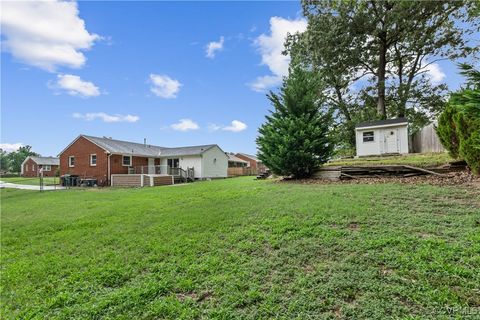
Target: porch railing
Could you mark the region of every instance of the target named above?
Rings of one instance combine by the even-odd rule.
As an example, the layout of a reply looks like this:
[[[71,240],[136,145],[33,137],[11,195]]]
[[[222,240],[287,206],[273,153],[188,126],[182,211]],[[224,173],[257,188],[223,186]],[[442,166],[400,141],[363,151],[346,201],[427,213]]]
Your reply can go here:
[[[138,174],[160,174],[169,175],[169,167],[166,165],[154,165],[148,166],[138,166],[131,168],[130,167],[129,173]]]
[[[171,167],[167,165],[153,165],[151,166],[137,166],[129,169],[129,174],[156,174],[171,175],[176,177],[180,177],[182,180],[187,181],[189,180],[194,181],[194,168],[187,167],[187,169]]]

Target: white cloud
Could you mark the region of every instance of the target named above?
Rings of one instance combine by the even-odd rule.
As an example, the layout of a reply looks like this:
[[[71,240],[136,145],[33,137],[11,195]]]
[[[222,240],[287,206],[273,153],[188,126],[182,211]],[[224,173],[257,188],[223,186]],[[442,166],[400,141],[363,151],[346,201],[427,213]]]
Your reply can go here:
[[[226,126],[222,126],[214,124],[209,124],[208,128],[210,132],[211,131],[223,130],[225,131],[238,132],[245,130],[247,127],[248,126],[244,123],[238,120],[233,120],[230,125]]]
[[[254,91],[259,92],[264,92],[268,90],[270,88],[280,85],[282,82],[282,77],[280,76],[272,75],[269,75],[265,76],[257,77],[255,81],[249,84],[251,89]]]
[[[166,75],[150,74],[150,81],[152,85],[150,88],[151,92],[160,97],[168,99],[176,98],[182,84],[177,80],[173,79]]]
[[[190,119],[180,119],[178,123],[175,123],[170,126],[173,129],[179,131],[184,131],[195,130],[199,129],[199,125],[195,122]]]
[[[51,1],[1,1],[2,12],[1,23],[2,35],[6,38],[2,43],[2,48],[10,52],[14,57],[23,62],[49,71],[55,71],[58,66],[65,66],[73,68],[80,68],[85,64],[86,58],[82,52],[91,48],[95,40],[101,39],[98,35],[90,33],[86,30],[84,21],[79,16],[77,2]]]
[[[440,66],[436,63],[432,63],[426,67],[426,74],[434,84],[438,84],[442,82],[446,77],[446,74],[441,70]]]
[[[109,123],[116,122],[129,122],[131,123],[136,122],[140,119],[138,116],[132,115],[126,115],[116,114],[110,115],[103,112],[100,112],[96,113],[85,113],[87,114],[74,113],[73,116],[74,118],[83,119],[87,121],[92,121],[98,119],[103,120],[101,121]]]
[[[221,36],[219,41],[217,42],[213,41],[207,44],[206,49],[206,57],[213,59],[214,58],[217,51],[222,51],[223,49],[224,42],[224,38],[225,37]]]
[[[304,19],[290,20],[279,17],[270,17],[270,35],[263,34],[256,38],[254,43],[257,46],[262,57],[262,65],[266,65],[271,70],[272,75],[258,77],[254,82],[250,83],[251,89],[255,91],[265,91],[266,89],[280,84],[283,77],[288,75],[288,70],[290,59],[289,55],[283,55],[284,47],[287,35],[305,31],[307,27],[307,21]]]
[[[16,151],[21,147],[24,145],[21,143],[12,143],[14,144],[7,143],[3,143],[1,144],[0,145],[0,149],[7,152],[8,153],[15,151]]]
[[[223,128],[222,129],[222,130],[234,132],[239,132],[245,130],[247,127],[248,126],[244,123],[238,120],[233,120],[230,125]]]
[[[69,95],[82,97],[86,98],[100,95],[100,89],[91,82],[86,81],[82,80],[79,76],[67,74],[63,74],[57,75],[57,79],[56,83],[49,86],[56,91],[58,89],[65,90]]]

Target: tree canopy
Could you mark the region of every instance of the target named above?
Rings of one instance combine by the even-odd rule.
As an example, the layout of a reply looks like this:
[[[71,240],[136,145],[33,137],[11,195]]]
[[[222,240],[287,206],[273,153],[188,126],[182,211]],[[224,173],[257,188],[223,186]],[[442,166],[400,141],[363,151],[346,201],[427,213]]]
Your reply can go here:
[[[287,42],[287,50],[291,55],[293,64],[304,63],[321,76],[326,85],[324,91],[343,131],[347,130],[350,136],[343,138],[345,144],[354,144],[354,123],[369,118],[407,117],[414,129],[421,127],[443,110],[446,103],[447,86],[436,79],[431,80],[431,73],[438,61],[445,59],[453,60],[475,56],[479,49],[478,44],[471,41],[470,35],[479,30],[478,6],[472,1],[325,1],[303,0],[302,5],[304,14],[308,21],[307,30],[303,33],[290,36]]]
[[[21,172],[21,165],[25,159],[29,156],[38,156],[40,155],[32,151],[32,147],[28,145],[20,147],[17,151],[13,151],[8,153],[0,149],[0,163],[1,167],[0,169],[16,173]]]

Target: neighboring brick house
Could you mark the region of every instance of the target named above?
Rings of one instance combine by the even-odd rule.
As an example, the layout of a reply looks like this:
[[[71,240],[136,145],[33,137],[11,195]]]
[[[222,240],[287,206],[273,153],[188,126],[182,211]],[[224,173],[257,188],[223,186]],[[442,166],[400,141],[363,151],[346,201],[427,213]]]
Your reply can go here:
[[[97,185],[109,185],[112,175],[137,173],[148,174],[158,174],[160,169],[175,168],[194,168],[195,179],[227,177],[227,171],[228,159],[224,152],[215,144],[208,145],[174,148],[167,148],[151,145],[111,139],[106,137],[102,138],[84,135],[80,135],[59,154],[60,162],[60,174],[78,175],[82,178],[92,178],[97,179]]]
[[[235,156],[245,161],[247,161],[247,167],[257,171],[255,172],[258,174],[266,172],[268,169],[257,157],[249,154],[241,153],[236,153]]]
[[[40,175],[40,170],[42,169],[44,177],[52,177],[58,174],[59,164],[59,158],[52,157],[28,156],[23,162],[21,166],[21,175],[25,177],[36,177]]]

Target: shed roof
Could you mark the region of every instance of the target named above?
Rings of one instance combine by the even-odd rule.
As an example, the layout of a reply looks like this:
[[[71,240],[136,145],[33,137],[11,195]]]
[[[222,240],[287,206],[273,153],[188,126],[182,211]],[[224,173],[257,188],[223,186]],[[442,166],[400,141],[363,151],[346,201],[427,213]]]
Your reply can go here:
[[[396,119],[377,120],[358,123],[355,127],[358,128],[368,127],[379,126],[397,124],[408,124],[408,120],[405,118],[394,118]]]
[[[48,157],[32,156],[27,157],[31,159],[38,165],[59,165],[59,158],[55,157]]]
[[[114,154],[130,154],[139,156],[152,157],[178,156],[199,155],[217,145],[215,144],[169,148],[146,144],[117,140],[105,137],[99,137],[84,135],[80,135],[103,149],[108,152]]]

